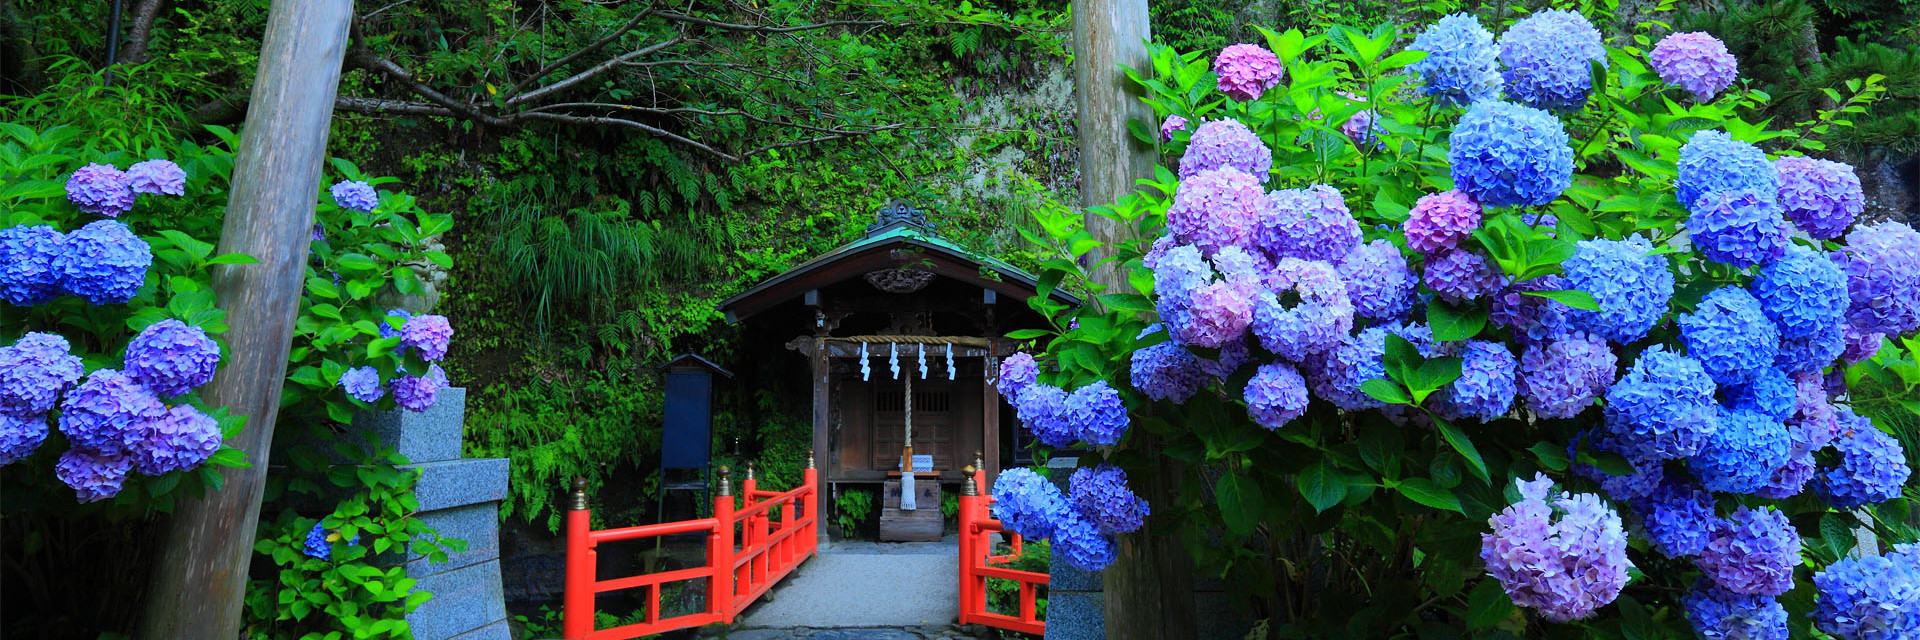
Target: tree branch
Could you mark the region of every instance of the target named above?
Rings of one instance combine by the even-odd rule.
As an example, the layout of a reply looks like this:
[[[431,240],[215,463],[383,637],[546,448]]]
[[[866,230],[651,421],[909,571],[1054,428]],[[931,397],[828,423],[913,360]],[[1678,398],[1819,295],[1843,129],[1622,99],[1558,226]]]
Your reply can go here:
[[[457,117],[453,110],[424,103],[345,96],[337,96],[334,107],[339,110],[358,113],[386,113],[410,115]]]
[[[842,26],[878,26],[896,24],[888,21],[854,21],[850,20],[834,21],[791,27],[777,27],[721,22],[699,17],[667,11],[654,11],[652,14],[673,21],[741,32],[762,33],[790,33]]]
[[[392,61],[376,54],[365,48],[353,48],[347,55],[347,61],[358,67],[376,71],[406,86],[409,90],[433,103],[446,108],[459,116],[492,126],[501,126],[509,124],[497,116],[484,112],[470,104],[453,99],[414,78],[412,74]]]
[[[657,52],[667,47],[686,41],[686,37],[681,34],[661,42],[614,57],[595,66],[558,82],[509,98],[506,102],[506,106],[514,106],[546,97],[561,92],[634,59]]]
[[[521,82],[517,82],[509,88],[508,94],[517,94],[522,86],[531,82],[535,83],[550,73],[585,56],[596,52],[615,41],[639,25],[642,20],[653,13],[651,9],[641,11],[623,25],[597,40],[576,51],[543,66]]]
[[[636,129],[687,146],[728,162],[740,162],[746,156],[736,156],[717,149],[709,145],[663,129],[631,120],[597,116],[578,116],[541,112],[527,112],[517,116],[519,118],[548,121],[579,125],[610,125]]]
[[[117,62],[128,64],[140,64],[147,61],[147,49],[151,39],[151,33],[164,0],[141,0],[133,9],[133,18],[130,32],[127,36],[124,47],[120,50]]]

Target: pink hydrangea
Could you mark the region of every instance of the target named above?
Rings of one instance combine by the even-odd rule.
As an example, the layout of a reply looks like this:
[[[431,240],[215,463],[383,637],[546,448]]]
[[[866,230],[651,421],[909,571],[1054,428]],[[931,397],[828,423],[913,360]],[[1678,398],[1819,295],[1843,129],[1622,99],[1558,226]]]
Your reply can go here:
[[[1167,225],[1176,242],[1190,244],[1199,248],[1203,255],[1210,256],[1227,247],[1249,245],[1254,233],[1254,225],[1268,216],[1269,204],[1258,181],[1251,176],[1230,166],[1203,172],[1182,180],[1167,214]]]
[[[1705,32],[1684,32],[1669,35],[1656,44],[1649,57],[1654,69],[1664,81],[1687,90],[1700,102],[1708,102],[1733,83],[1738,76],[1737,60],[1720,40]]]
[[[1265,48],[1252,44],[1237,44],[1226,47],[1215,60],[1214,69],[1218,77],[1218,89],[1239,102],[1258,100],[1265,91],[1279,85],[1284,75],[1284,70],[1277,56]]]
[[[1424,195],[1418,199],[1403,227],[1408,246],[1421,252],[1431,254],[1437,251],[1451,249],[1480,226],[1482,215],[1481,206],[1469,196],[1456,190]]]
[[[1183,181],[1206,171],[1230,167],[1246,173],[1262,184],[1268,179],[1272,162],[1272,151],[1244,124],[1236,120],[1224,119],[1202,123],[1193,133],[1186,150],[1180,159],[1179,176]]]

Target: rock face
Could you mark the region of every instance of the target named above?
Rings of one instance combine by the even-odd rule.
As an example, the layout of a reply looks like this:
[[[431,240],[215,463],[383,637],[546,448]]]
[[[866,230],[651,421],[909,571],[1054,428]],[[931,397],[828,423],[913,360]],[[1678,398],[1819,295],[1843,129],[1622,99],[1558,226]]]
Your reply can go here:
[[[1854,165],[1865,192],[1865,208],[1860,221],[1877,221],[1890,220],[1906,222],[1910,225],[1920,224],[1920,156],[1900,156],[1891,154],[1883,149],[1872,149],[1864,152],[1851,154],[1844,161]]]

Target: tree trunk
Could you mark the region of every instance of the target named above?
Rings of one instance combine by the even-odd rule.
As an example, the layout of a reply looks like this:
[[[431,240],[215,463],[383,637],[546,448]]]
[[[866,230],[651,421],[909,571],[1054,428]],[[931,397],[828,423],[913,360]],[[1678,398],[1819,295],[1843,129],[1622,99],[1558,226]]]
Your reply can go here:
[[[219,253],[243,252],[259,260],[260,264],[216,266],[212,282],[231,329],[225,336],[231,357],[205,389],[204,400],[248,418],[245,428],[229,445],[244,451],[251,467],[225,469],[226,486],[202,499],[182,500],[172,518],[164,554],[154,571],[140,637],[148,639],[230,639],[239,637],[244,593],[263,493],[269,453],[309,251],[309,240],[335,97],[353,9],[352,0],[272,0],[251,104],[236,161]]]
[[[1132,92],[1122,66],[1149,68],[1150,59],[1144,43],[1151,37],[1147,0],[1072,0],[1082,205],[1089,207],[1114,203],[1122,195],[1134,191],[1136,179],[1153,177],[1155,150],[1133,139],[1126,126],[1130,119],[1150,120],[1154,113]],[[1106,636],[1119,640],[1149,640],[1196,637],[1191,561],[1172,530],[1152,526],[1118,538],[1116,561],[1104,571]],[[1143,430],[1134,433],[1131,446],[1145,449],[1149,459],[1160,461],[1154,473],[1136,477],[1134,488],[1151,502],[1170,505],[1182,470],[1166,456],[1155,455],[1159,441]],[[1095,238],[1110,244],[1123,238],[1125,231],[1113,220],[1088,213],[1084,224]],[[1117,293],[1129,288],[1121,270],[1110,265],[1096,270],[1095,279]]]

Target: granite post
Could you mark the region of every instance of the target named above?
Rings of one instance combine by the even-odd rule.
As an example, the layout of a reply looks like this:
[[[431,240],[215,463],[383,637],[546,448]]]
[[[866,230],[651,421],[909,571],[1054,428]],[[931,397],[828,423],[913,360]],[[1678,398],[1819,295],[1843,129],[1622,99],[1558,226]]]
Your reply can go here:
[[[1107,637],[1105,630],[1105,597],[1102,573],[1088,572],[1075,568],[1055,554],[1049,565],[1049,581],[1047,598],[1045,640],[1099,640]],[[1048,461],[1052,480],[1064,493],[1068,488],[1068,479],[1078,462],[1076,458],[1054,458]]]

